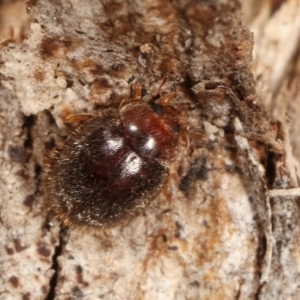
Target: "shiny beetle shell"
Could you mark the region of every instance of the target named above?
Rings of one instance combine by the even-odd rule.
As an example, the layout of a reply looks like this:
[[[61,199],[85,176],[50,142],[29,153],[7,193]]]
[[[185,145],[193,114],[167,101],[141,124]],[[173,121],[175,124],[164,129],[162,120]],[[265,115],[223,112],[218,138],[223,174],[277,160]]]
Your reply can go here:
[[[68,137],[64,145],[56,150],[52,158],[47,175],[48,202],[50,207],[61,219],[66,224],[77,224],[104,227],[111,227],[117,225],[122,221],[132,217],[143,211],[147,206],[161,191],[168,177],[169,172],[168,166],[176,157],[178,151],[179,129],[179,122],[176,111],[171,106],[161,106],[159,113],[154,112],[150,105],[137,101],[133,101],[122,107],[118,116],[107,115],[90,117]]]

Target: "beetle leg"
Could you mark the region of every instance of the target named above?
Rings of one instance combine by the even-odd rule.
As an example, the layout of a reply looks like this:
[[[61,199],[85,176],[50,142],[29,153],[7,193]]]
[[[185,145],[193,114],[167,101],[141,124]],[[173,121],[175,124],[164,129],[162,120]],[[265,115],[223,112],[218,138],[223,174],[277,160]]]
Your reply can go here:
[[[132,87],[132,96],[131,100],[134,101],[140,101],[142,97],[142,88],[140,84],[139,83],[135,83]]]
[[[88,120],[89,119],[94,118],[94,115],[90,114],[78,114],[74,115],[70,114],[72,115],[68,115],[64,118],[64,122],[70,124],[83,122]]]
[[[129,99],[125,99],[121,102],[120,106],[120,110],[121,109],[125,108],[128,104],[135,102],[140,102],[142,97],[142,89],[141,84],[137,83],[136,83],[132,85],[131,96]]]
[[[163,106],[169,106],[171,101],[175,98],[175,93],[169,93],[159,98],[158,102],[157,100],[158,104],[159,104]]]

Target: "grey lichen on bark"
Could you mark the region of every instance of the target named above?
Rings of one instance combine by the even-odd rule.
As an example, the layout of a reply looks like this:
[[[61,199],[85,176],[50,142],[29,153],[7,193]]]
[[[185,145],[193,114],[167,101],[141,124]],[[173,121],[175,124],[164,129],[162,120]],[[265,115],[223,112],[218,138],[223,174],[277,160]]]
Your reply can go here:
[[[273,187],[296,187],[289,185],[290,171],[285,169],[287,154],[284,132],[278,122],[272,123],[260,102],[252,72],[252,35],[243,22],[240,2],[231,0],[133,1],[90,1],[83,5],[81,1],[37,1],[28,2],[28,10],[33,20],[29,36],[22,43],[6,42],[2,44],[0,73],[3,87],[1,102],[1,203],[1,251],[0,299],[13,299],[19,295],[40,299],[50,298],[61,299],[245,299],[271,299],[280,284],[280,275],[273,267],[279,260],[271,260],[273,240],[271,208],[268,193]],[[47,157],[56,145],[62,145],[70,130],[64,122],[65,114],[87,113],[98,114],[109,108],[117,114],[121,102],[129,97],[132,83],[141,83],[145,94],[142,101],[148,101],[154,96],[165,76],[168,80],[161,90],[162,94],[175,93],[172,105],[181,113],[189,139],[188,147],[182,150],[177,161],[171,166],[168,184],[142,215],[115,228],[103,232],[96,228],[62,228],[57,219],[50,221],[47,209],[43,206],[45,194],[42,175]],[[282,221],[283,227],[292,228],[284,235],[286,244],[291,246],[290,253],[297,256],[295,242],[299,234],[298,208],[292,200],[288,201],[289,221]],[[293,285],[284,287],[295,295],[297,290]],[[277,280],[274,287],[268,280],[270,275]],[[280,219],[273,217],[273,226]],[[198,138],[204,133],[206,140]],[[294,272],[293,281],[299,276]]]

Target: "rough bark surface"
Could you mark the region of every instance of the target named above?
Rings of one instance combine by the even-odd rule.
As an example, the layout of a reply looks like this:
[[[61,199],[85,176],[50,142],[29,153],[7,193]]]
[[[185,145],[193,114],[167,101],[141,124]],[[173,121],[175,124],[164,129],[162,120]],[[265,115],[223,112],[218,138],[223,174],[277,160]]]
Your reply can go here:
[[[271,121],[261,103],[261,99],[268,108],[277,107],[284,92],[298,100],[299,66],[299,36],[294,37],[285,60],[263,59],[263,49],[271,37],[266,33],[268,23],[293,13],[293,28],[299,25],[299,1],[264,2],[253,12],[255,1],[247,2],[245,13],[248,24],[256,33],[255,68],[252,69],[252,56],[253,36],[244,23],[239,1],[223,0],[140,1],[92,0],[84,4],[80,0],[62,1],[37,0],[28,2],[28,11],[32,19],[29,36],[17,44],[15,34],[7,36],[7,30],[2,28],[2,38],[11,37],[1,45],[0,153],[0,299],[283,299],[299,299],[299,207],[295,197],[269,198],[269,189],[285,189],[299,187],[299,166],[292,154],[287,123],[281,118],[282,123]],[[142,85],[144,96],[142,101],[149,101],[157,92],[164,77],[168,79],[160,94],[175,93],[171,104],[182,114],[190,144],[181,152],[177,161],[170,168],[170,178],[165,188],[143,214],[117,227],[104,231],[94,228],[73,227],[65,229],[45,206],[44,171],[46,158],[56,146],[63,143],[71,129],[63,122],[66,114],[87,113],[99,114],[109,108],[117,114],[120,103],[129,97],[132,84],[136,81]],[[300,130],[291,126],[291,139],[298,157],[299,141],[294,137]],[[262,75],[262,62],[277,72],[275,76]],[[19,37],[26,31],[27,18],[23,30],[19,30]],[[280,118],[274,109],[272,119]],[[260,84],[256,86],[252,71]],[[285,107],[292,107],[293,103],[289,102]],[[296,108],[292,115],[298,116]],[[208,138],[200,139],[202,133]]]
[[[300,96],[299,90],[300,78],[300,0],[276,1],[267,1],[259,2],[254,0],[248,2],[249,7],[259,9],[255,14],[252,8],[248,10],[246,15],[250,28],[254,33],[254,63],[253,72],[258,82],[258,91],[265,106],[270,112],[273,120],[280,120],[282,128],[281,138],[285,151],[285,156],[274,156],[275,164],[273,188],[282,189],[299,186],[299,170],[300,148],[299,134]],[[271,198],[273,235],[275,244],[269,278],[270,283],[262,295],[264,299],[296,299],[300,298],[299,279],[299,197],[291,196],[288,191],[285,196]]]

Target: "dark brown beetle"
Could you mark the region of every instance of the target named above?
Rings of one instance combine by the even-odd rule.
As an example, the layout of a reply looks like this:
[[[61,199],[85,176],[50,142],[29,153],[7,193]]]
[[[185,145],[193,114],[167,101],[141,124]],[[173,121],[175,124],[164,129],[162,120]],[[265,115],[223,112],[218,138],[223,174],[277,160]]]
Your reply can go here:
[[[133,88],[133,97],[121,105],[118,117],[106,113],[102,116],[76,115],[69,117],[69,121],[83,121],[81,126],[76,129],[67,139],[63,146],[55,151],[47,172],[48,205],[62,220],[66,224],[78,224],[103,227],[111,227],[143,211],[147,206],[161,191],[168,177],[169,172],[168,165],[175,160],[180,146],[180,120],[177,112],[173,107],[166,105],[172,97],[170,93],[159,99],[161,105],[153,103],[154,109],[149,104],[141,102],[141,86],[137,83]]]

